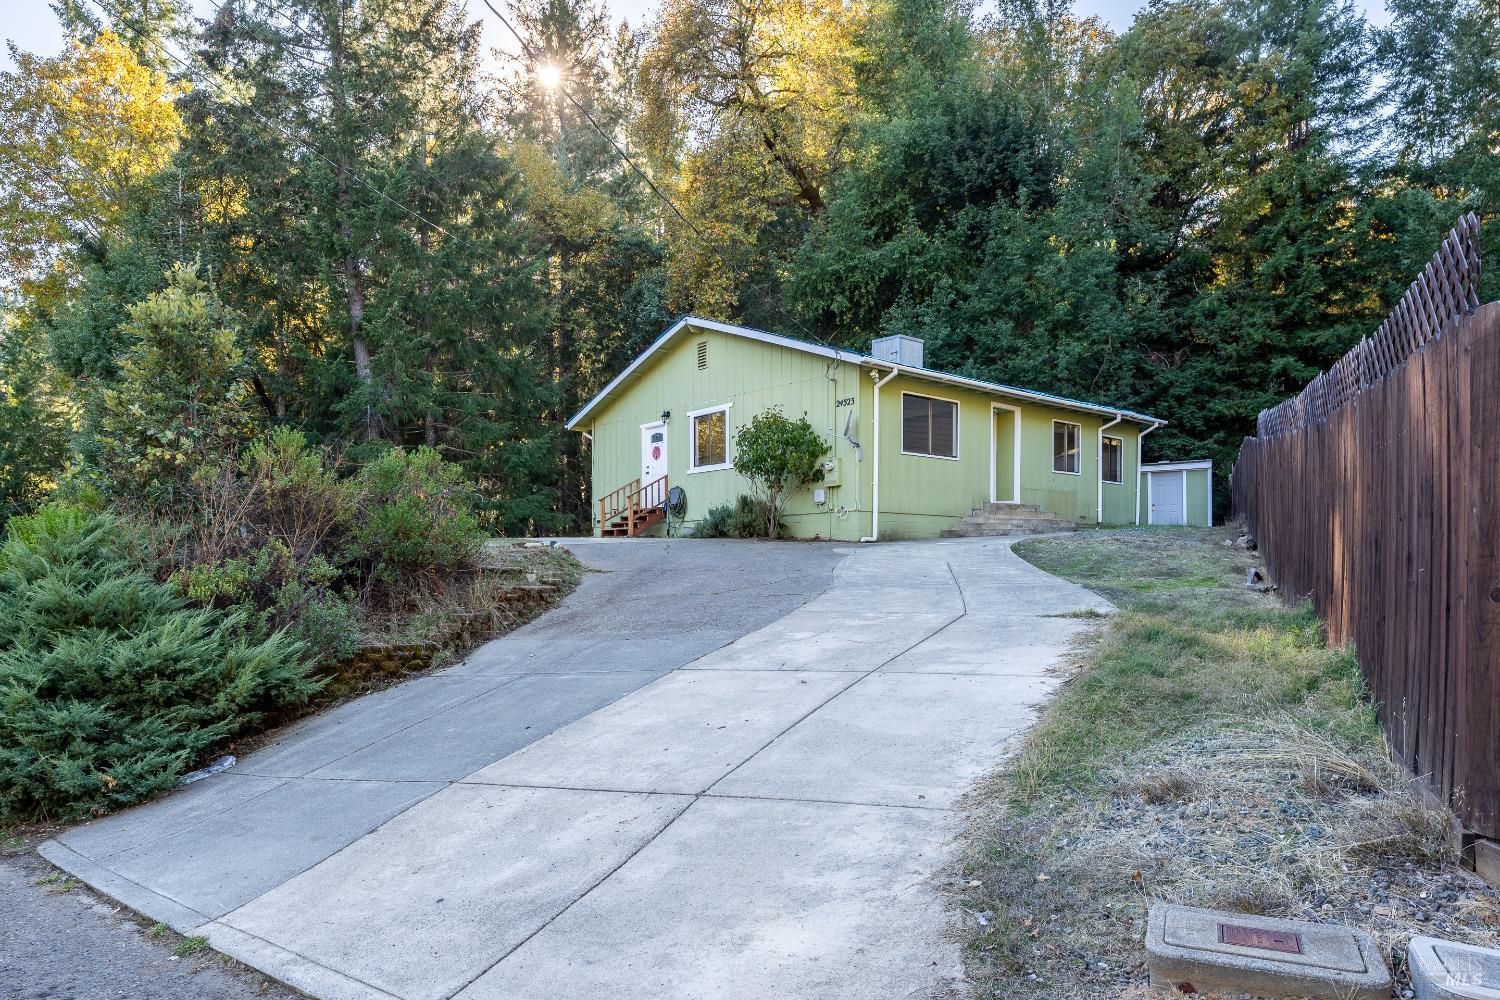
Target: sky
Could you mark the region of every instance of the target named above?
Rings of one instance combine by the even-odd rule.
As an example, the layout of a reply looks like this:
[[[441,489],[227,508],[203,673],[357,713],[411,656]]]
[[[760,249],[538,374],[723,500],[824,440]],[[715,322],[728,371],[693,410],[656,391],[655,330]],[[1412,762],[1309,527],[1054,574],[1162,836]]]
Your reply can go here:
[[[47,0],[12,0],[15,4],[0,30],[0,34],[24,50],[51,56],[62,48],[62,34]],[[1097,15],[1117,30],[1126,29],[1145,0],[1075,0],[1075,8],[1079,14],[1087,16]],[[628,19],[632,25],[639,26],[656,8],[658,0],[613,0],[609,5],[616,17]],[[484,21],[486,35],[494,45],[512,48],[513,42],[479,0],[467,0],[476,17]],[[1372,24],[1383,25],[1389,20],[1382,0],[1355,0]],[[8,50],[0,54],[0,68],[9,69],[13,65]],[[214,8],[205,0],[194,0],[194,7],[205,13]],[[497,2],[496,6],[503,11],[506,7]]]

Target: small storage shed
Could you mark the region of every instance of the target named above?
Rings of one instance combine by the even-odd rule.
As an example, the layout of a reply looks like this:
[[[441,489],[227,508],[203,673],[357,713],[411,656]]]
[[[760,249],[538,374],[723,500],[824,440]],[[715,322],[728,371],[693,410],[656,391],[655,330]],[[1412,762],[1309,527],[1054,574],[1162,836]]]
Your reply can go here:
[[[1141,485],[1138,523],[1150,525],[1173,525],[1210,526],[1212,522],[1213,500],[1213,460],[1199,460],[1142,464],[1140,468]]]

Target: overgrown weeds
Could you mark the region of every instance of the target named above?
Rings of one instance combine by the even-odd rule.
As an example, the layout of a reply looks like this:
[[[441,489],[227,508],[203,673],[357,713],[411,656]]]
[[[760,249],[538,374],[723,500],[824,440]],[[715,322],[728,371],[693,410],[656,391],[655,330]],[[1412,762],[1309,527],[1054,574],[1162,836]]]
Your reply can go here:
[[[1016,551],[1040,566],[1107,594],[1121,609],[1082,656],[1079,672],[1062,687],[1021,750],[972,797],[972,827],[959,890],[970,928],[970,975],[981,995],[1006,998],[1148,996],[1141,946],[1146,908],[1155,900],[1364,925],[1395,950],[1415,931],[1494,945],[1500,920],[1495,894],[1458,866],[1448,840],[1448,818],[1392,763],[1351,651],[1326,648],[1320,624],[1307,606],[1289,609],[1242,584],[1256,556],[1235,545],[1229,528],[1092,532],[1023,543]]]

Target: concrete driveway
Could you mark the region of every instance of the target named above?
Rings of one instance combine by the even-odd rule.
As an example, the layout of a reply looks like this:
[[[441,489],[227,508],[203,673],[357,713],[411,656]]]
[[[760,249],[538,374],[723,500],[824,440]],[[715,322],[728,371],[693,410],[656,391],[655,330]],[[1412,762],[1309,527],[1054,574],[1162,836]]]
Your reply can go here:
[[[1101,598],[1023,563],[1001,538],[847,547],[829,545],[635,541],[579,544],[580,559],[614,572],[592,577],[556,612],[479,650],[463,664],[310,720],[230,771],[159,802],[68,832],[41,852],[106,893],[316,996],[405,998],[878,998],[931,996],[959,977],[959,959],[933,879],[949,858],[956,798],[1004,755],[1056,680],[1048,673],[1083,623],[1058,614],[1109,607]]]

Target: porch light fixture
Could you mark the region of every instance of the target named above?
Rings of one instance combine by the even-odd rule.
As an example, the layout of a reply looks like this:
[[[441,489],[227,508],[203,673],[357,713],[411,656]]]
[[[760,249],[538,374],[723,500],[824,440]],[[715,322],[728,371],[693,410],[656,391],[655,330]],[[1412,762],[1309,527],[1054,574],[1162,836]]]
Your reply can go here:
[[[661,421],[665,423],[669,422],[671,414],[669,410],[664,410],[661,414]]]

